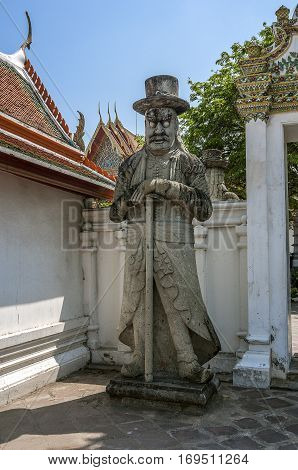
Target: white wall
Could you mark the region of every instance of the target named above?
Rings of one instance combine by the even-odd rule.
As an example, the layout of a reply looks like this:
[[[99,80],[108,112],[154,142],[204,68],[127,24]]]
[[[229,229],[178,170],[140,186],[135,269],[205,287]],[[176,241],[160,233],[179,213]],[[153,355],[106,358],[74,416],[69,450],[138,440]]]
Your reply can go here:
[[[109,208],[104,209],[84,209],[83,214],[84,223],[82,235],[82,245],[84,276],[85,312],[90,318],[90,324],[88,338],[88,343],[91,353],[91,362],[99,364],[120,364],[129,359],[130,350],[118,341],[118,327],[121,309],[124,271],[126,230],[124,225],[111,222],[109,218]]]
[[[0,393],[9,386],[13,388],[19,378],[13,377],[21,366],[32,367],[33,363],[39,362],[39,368],[43,368],[40,362],[49,357],[55,358],[50,367],[64,361],[58,355],[67,350],[68,356],[65,360],[81,365],[87,361],[88,353],[85,345],[86,319],[83,312],[83,277],[80,246],[71,251],[62,249],[62,228],[67,225],[69,211],[62,211],[62,202],[71,199],[80,209],[81,197],[0,171],[0,332]],[[21,378],[30,381],[35,371],[23,371]],[[71,224],[79,231],[78,223]]]
[[[61,251],[62,216],[66,224],[67,213],[61,215],[62,209],[62,200],[67,199],[81,200],[77,196],[2,172],[0,172],[0,221],[1,225],[0,236],[0,334],[5,334],[49,324],[82,316],[82,272],[80,256],[80,251]]]
[[[213,213],[211,218],[202,224],[196,224],[194,229],[195,237],[195,249],[198,273],[203,297],[210,317],[220,339],[222,348],[220,353],[211,363],[214,369],[231,373],[236,360],[236,355],[242,355],[247,348],[244,339],[247,333],[247,261],[246,238],[247,227],[246,222],[246,201],[224,202],[213,202]]]
[[[231,372],[236,362],[236,356],[246,350],[246,345],[243,340],[247,332],[247,274],[246,251],[246,202],[222,202],[214,203],[214,212],[210,220],[203,224],[198,224],[194,227],[195,233],[195,253],[202,292],[211,318],[220,337],[223,352],[211,363],[215,370]],[[86,307],[86,314],[89,313],[93,327],[89,334],[92,362],[102,364],[121,364],[128,361],[130,357],[129,349],[118,341],[118,326],[121,308],[125,246],[125,225],[112,223],[108,216],[108,209],[91,209],[82,211],[85,223],[82,235],[84,259],[84,268]]]

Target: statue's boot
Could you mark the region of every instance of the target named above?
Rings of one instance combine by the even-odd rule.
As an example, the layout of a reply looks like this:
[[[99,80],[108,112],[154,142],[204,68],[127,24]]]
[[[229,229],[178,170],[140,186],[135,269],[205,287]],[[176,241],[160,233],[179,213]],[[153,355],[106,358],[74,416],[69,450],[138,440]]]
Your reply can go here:
[[[208,382],[213,378],[214,374],[208,369],[204,368],[200,366],[197,360],[193,360],[193,361],[189,363],[187,362],[179,362],[178,367],[179,369],[179,373],[180,377],[191,381],[203,384]]]
[[[138,354],[136,355],[134,354],[132,361],[128,364],[124,364],[121,369],[121,374],[126,377],[134,378],[144,374],[144,358],[143,356]]]

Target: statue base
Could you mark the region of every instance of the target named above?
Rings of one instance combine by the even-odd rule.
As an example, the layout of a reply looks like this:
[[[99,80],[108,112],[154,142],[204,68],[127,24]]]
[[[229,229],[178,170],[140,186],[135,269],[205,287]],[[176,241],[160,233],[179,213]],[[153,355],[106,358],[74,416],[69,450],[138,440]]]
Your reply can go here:
[[[220,381],[215,375],[212,380],[205,384],[201,384],[180,380],[163,379],[159,378],[150,383],[145,382],[142,378],[134,379],[129,379],[122,377],[111,380],[106,389],[107,393],[112,397],[125,398],[129,398],[145,400],[149,400],[154,402],[175,403],[186,405],[193,405],[201,407],[205,407],[208,402],[220,387]]]

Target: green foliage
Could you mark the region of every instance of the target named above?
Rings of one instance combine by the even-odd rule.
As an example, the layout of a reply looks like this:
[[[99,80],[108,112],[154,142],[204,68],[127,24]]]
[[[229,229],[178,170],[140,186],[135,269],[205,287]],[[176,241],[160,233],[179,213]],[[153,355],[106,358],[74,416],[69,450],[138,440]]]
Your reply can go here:
[[[145,145],[145,140],[144,136],[140,135],[136,135],[135,138],[135,139],[137,142],[139,146],[139,147],[143,147],[144,143]]]
[[[112,201],[108,200],[100,199],[95,199],[94,202],[94,208],[104,208],[108,207],[112,205]]]
[[[240,44],[235,42],[229,52],[223,52],[216,63],[218,67],[206,82],[195,82],[189,80],[191,92],[190,99],[193,104],[190,110],[183,114],[181,120],[183,141],[190,152],[200,156],[202,150],[214,148],[222,150],[229,161],[229,165],[226,175],[226,184],[229,189],[245,199],[246,195],[245,186],[246,172],[245,153],[245,123],[240,117],[236,109],[236,102],[239,96],[235,83],[235,78],[240,75],[239,62],[245,55],[245,50],[248,43]],[[257,38],[253,36],[252,41],[259,44],[263,47],[269,47],[273,42],[273,36],[271,28],[265,25]]]
[[[294,288],[296,287],[292,288],[291,289],[291,300],[294,301],[298,296],[298,288]]]
[[[101,200],[98,202],[98,206],[102,208],[111,206],[112,205],[112,201],[106,200]]]
[[[292,269],[291,276],[291,299],[293,300],[298,297],[298,269],[296,268],[297,269]]]

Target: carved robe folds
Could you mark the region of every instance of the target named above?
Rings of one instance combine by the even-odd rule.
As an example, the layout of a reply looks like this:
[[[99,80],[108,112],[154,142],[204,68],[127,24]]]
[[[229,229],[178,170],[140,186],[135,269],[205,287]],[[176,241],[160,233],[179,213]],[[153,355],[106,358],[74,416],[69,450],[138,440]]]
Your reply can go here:
[[[190,362],[197,357],[201,365],[215,356],[220,349],[220,342],[209,318],[202,297],[196,270],[192,221],[194,217],[203,222],[211,216],[212,208],[205,177],[205,168],[199,159],[179,149],[163,157],[154,157],[144,148],[123,162],[120,168],[113,204],[110,213],[111,220],[116,221],[128,220],[128,232],[124,281],[124,291],[119,333],[119,340],[133,349],[143,349],[144,335],[145,282],[146,257],[145,246],[145,203],[131,207],[129,200],[135,189],[146,179],[162,178],[171,182],[170,189],[154,200],[154,370],[175,374],[177,370],[177,362],[183,361]]]

